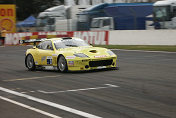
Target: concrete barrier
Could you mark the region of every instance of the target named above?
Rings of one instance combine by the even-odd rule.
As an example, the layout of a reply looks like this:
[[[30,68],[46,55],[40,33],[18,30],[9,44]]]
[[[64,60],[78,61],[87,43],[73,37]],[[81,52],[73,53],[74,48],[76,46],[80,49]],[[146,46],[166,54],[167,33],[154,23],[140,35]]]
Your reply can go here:
[[[24,38],[28,40],[28,39],[39,38],[43,38],[60,37],[78,37],[85,40],[87,43],[101,45],[108,45],[109,37],[109,31],[68,31],[70,32],[62,31],[56,31],[54,32],[31,32],[15,33],[7,33],[6,36],[5,41],[5,45],[19,45],[19,40],[23,40],[21,39]]]
[[[88,43],[92,44],[105,45],[176,45],[176,30],[117,30],[113,31],[78,31],[64,32],[60,31],[56,32],[36,32],[12,33],[6,34],[5,45],[18,45],[22,37],[26,37],[28,38],[32,37],[36,35],[39,37],[37,38],[48,38],[52,35],[57,35],[55,36],[62,37],[71,36],[78,37],[83,39]]]
[[[176,30],[119,30],[115,31],[110,31],[109,34],[109,45],[176,45]]]

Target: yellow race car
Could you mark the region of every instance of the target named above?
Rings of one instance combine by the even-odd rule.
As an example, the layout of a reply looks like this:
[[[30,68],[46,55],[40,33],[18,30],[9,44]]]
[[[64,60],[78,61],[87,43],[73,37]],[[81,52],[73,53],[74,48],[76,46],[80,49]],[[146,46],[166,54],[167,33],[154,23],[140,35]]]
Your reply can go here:
[[[26,67],[30,70],[35,70],[37,66],[38,67],[45,66],[50,66],[57,67],[58,70],[62,72],[71,71],[89,70],[107,68],[116,68],[117,62],[116,64],[117,56],[110,50],[105,48],[95,47],[92,46],[88,44],[83,40],[79,38],[71,37],[66,37],[64,38],[55,38],[39,40],[32,40],[32,42],[36,42],[40,41],[40,43],[36,46],[30,49],[27,49],[25,59],[25,63]],[[28,43],[31,41],[29,40],[26,42]],[[25,43],[25,41],[22,42]]]

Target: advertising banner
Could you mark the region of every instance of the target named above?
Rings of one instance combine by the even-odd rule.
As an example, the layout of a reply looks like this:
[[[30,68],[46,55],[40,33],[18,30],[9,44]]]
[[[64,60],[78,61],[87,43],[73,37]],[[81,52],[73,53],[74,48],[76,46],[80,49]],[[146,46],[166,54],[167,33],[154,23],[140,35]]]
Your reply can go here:
[[[64,31],[56,31],[54,32],[31,32],[15,33],[8,33],[6,34],[5,45],[17,45],[19,44],[19,40],[26,39],[26,40],[29,39],[33,39],[46,38],[63,37],[76,37],[80,38],[84,40],[88,43],[91,44],[104,45],[108,45],[109,41],[109,31],[73,31],[75,32],[71,31],[68,32]]]
[[[0,30],[3,30],[4,29],[8,32],[16,32],[16,6],[14,5],[2,5],[1,3],[0,8]]]

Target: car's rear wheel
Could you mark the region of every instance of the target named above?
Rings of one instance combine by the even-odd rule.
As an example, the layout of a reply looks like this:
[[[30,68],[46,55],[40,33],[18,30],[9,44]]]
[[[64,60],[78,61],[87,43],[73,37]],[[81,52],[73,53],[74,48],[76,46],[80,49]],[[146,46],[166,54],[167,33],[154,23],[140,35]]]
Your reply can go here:
[[[30,69],[32,71],[33,69],[34,71],[36,67],[34,61],[33,56],[30,54],[29,53],[26,57],[25,62],[25,64],[29,71]]]
[[[59,56],[57,63],[58,70],[62,72],[66,72],[68,69],[67,62],[64,56],[60,55],[62,56]]]

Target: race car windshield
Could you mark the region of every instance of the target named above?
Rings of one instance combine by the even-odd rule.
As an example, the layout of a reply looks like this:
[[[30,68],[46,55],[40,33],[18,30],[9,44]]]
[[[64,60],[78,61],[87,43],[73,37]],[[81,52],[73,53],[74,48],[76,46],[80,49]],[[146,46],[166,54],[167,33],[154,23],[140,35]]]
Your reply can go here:
[[[56,49],[64,48],[73,47],[88,46],[91,46],[84,41],[85,40],[77,39],[65,39],[63,40],[58,40],[54,41],[54,46],[55,44]]]

